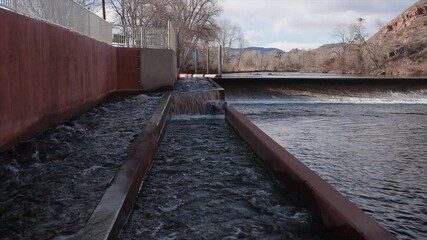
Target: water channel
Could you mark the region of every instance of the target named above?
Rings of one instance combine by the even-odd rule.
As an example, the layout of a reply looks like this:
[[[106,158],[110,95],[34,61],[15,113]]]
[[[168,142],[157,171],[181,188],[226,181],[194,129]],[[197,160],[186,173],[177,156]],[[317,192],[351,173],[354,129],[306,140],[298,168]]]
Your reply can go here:
[[[119,239],[278,239],[328,239],[319,222],[312,218],[310,213],[296,204],[284,188],[272,178],[268,171],[261,166],[251,152],[242,142],[225,121],[223,116],[177,116],[169,123],[166,135],[161,145],[159,154],[149,175],[145,182],[133,212]]]

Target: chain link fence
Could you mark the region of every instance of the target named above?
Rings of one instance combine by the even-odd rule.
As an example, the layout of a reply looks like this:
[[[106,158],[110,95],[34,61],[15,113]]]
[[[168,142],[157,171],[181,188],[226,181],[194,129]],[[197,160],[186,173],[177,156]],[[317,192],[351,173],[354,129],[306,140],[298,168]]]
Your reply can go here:
[[[58,25],[95,39],[112,45],[111,33],[112,35],[112,25],[81,5],[71,0],[0,0],[0,6],[24,15]]]
[[[130,27],[130,30],[125,33],[113,34],[113,45],[119,47],[132,47],[143,48],[166,49],[171,49],[177,52],[177,38],[175,29],[172,24],[168,22],[167,26],[163,27],[149,28],[140,26],[136,27]]]

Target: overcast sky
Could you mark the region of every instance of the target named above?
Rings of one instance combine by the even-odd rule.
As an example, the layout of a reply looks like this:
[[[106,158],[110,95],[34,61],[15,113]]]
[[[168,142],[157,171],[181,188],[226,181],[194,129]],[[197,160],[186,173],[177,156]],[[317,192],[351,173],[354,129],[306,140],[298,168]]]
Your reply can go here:
[[[338,42],[338,40],[334,33],[336,26],[340,24],[347,24],[355,22],[357,18],[361,17],[366,20],[367,30],[368,34],[373,35],[378,29],[377,22],[387,23],[415,3],[418,0],[223,0],[219,2],[223,8],[223,17],[240,26],[250,46],[269,47],[273,47],[288,51],[293,48],[306,49],[312,49],[326,43]]]

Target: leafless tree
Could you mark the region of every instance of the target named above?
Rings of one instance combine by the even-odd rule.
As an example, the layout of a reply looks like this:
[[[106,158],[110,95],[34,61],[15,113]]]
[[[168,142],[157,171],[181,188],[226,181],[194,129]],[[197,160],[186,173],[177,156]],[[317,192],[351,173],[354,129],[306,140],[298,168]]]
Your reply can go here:
[[[95,12],[101,9],[102,5],[102,0],[76,0],[74,1],[80,4],[86,8],[94,12]]]
[[[335,35],[339,38],[340,42],[340,48],[337,48],[335,52],[339,61],[342,72],[352,71],[363,72],[364,70],[364,60],[363,56],[366,43],[366,39],[368,35],[366,32],[365,21],[363,18],[358,18],[355,23],[350,24],[346,25],[340,24],[335,30]]]
[[[131,32],[136,27],[142,26],[145,27],[155,27],[161,25],[165,25],[166,21],[171,21],[177,30],[178,38],[178,48],[177,53],[180,67],[184,68],[189,64],[192,54],[196,49],[199,44],[215,40],[218,28],[216,20],[221,11],[217,0],[108,0],[110,8],[114,10],[117,20],[116,24],[123,33]]]
[[[236,66],[239,71],[241,61],[245,52],[245,47],[246,47],[248,43],[246,39],[244,37],[243,33],[240,31],[238,38],[238,47],[239,49],[237,57],[237,62]]]
[[[160,1],[152,0],[108,0],[109,5],[114,12],[118,19],[116,25],[120,27],[123,32],[129,32],[132,28],[142,26],[146,27],[150,27],[154,25],[160,21],[158,20],[159,16],[158,14],[164,10]]]
[[[239,40],[242,36],[240,27],[237,25],[232,23],[227,19],[225,19],[220,21],[218,27],[219,27],[217,37],[219,43],[224,49],[223,54],[223,58],[225,63],[229,63],[231,59],[230,58],[230,52],[231,48],[235,47]]]
[[[191,60],[192,53],[195,51],[199,43],[202,43],[207,41],[211,41],[215,39],[218,28],[216,23],[216,19],[219,15],[221,11],[217,0],[167,0],[167,6],[169,18],[175,25],[178,30],[178,47],[179,45],[178,54],[180,68],[185,68]]]

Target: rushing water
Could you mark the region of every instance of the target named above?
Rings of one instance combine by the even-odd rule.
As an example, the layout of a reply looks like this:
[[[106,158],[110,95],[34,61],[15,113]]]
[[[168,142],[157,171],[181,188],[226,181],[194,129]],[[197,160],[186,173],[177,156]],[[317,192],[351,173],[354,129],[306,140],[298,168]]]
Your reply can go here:
[[[40,135],[16,146],[8,152],[0,155],[0,239],[49,239],[59,234],[68,234],[73,233],[81,229],[96,206],[121,163],[134,137],[140,132],[148,119],[160,101],[160,97],[142,95],[131,97],[119,98],[103,103],[87,112],[80,115],[71,120],[50,128]]]
[[[228,126],[223,118],[202,116],[177,116],[169,123],[166,135],[161,145],[159,154],[149,175],[144,184],[134,210],[121,234],[120,239],[236,239],[240,238],[261,239],[322,239],[326,238],[325,234],[319,224],[312,219],[310,214],[294,203],[284,188],[272,179],[269,173],[259,165],[249,149],[241,142],[239,138]]]
[[[427,239],[427,89],[406,89],[402,92],[392,88],[381,88],[342,86],[335,88],[300,86],[257,86],[256,89],[244,88],[236,86],[225,87],[229,104],[234,106],[288,150],[331,184],[400,239]]]

